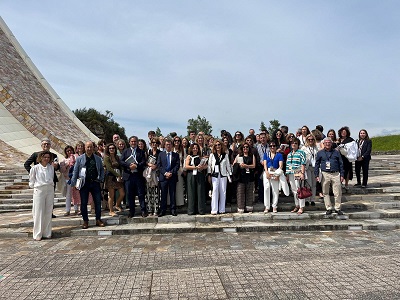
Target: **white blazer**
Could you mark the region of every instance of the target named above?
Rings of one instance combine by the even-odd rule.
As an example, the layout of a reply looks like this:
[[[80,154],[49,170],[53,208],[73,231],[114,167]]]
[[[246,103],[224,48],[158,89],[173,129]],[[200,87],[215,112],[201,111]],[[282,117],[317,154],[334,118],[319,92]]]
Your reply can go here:
[[[226,152],[225,155],[225,156],[220,163],[219,171],[222,176],[228,176],[232,175],[232,168],[229,161],[229,156]],[[214,170],[216,161],[216,159],[213,153],[211,153],[208,162],[208,174],[212,174]]]

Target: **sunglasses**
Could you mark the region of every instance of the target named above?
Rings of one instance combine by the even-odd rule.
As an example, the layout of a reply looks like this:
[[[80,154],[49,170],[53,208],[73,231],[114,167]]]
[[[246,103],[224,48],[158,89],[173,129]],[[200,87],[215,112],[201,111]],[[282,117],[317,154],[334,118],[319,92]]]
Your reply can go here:
[[[250,148],[246,146],[244,147],[242,148],[244,149],[248,149]]]
[[[216,144],[216,146],[221,146],[221,144]]]
[[[314,141],[314,139],[306,139],[309,141]]]
[[[276,145],[268,145],[271,147],[276,147]]]
[[[298,143],[296,142],[294,142],[290,144],[294,145],[298,145]]]

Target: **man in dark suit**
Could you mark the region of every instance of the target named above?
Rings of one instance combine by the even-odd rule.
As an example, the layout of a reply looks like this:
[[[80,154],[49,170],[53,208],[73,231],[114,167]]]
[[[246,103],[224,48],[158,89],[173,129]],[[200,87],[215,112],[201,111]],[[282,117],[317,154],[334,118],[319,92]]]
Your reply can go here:
[[[135,199],[136,195],[138,196],[141,209],[141,217],[147,217],[148,215],[145,200],[145,184],[143,176],[143,171],[147,163],[146,160],[145,154],[142,150],[137,147],[138,143],[138,138],[135,136],[131,136],[129,140],[130,147],[124,150],[120,158],[120,163],[124,169],[123,176],[122,176],[125,182],[125,187],[128,199],[130,212],[130,217],[134,217],[135,211]]]
[[[31,167],[32,163],[33,164],[35,165],[39,163],[37,161],[38,155],[41,151],[37,152],[35,152],[28,158],[24,164],[24,168],[28,171],[29,174]],[[41,141],[41,146],[44,152],[45,151],[50,151],[51,145],[51,141],[47,138],[46,138]],[[55,171],[59,170],[59,166],[57,154],[51,152],[52,157],[51,158],[52,163]],[[54,171],[54,188],[55,189],[58,179]],[[53,214],[52,213],[52,218],[56,218],[57,217]]]
[[[169,191],[170,199],[170,207],[172,216],[177,216],[176,207],[176,200],[175,198],[176,186],[178,179],[178,171],[180,166],[179,161],[179,154],[172,151],[172,141],[169,139],[165,141],[165,152],[161,152],[158,157],[157,162],[157,166],[160,173],[159,176],[159,180],[161,188],[161,201],[160,210],[158,215],[159,217],[164,216],[166,212],[167,200],[167,196]]]

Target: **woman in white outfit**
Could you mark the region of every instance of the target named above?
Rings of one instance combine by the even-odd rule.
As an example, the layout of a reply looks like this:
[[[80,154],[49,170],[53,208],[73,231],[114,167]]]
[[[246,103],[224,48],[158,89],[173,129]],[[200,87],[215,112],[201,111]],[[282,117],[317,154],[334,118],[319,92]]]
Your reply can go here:
[[[70,169],[75,163],[75,155],[74,157],[75,152],[73,147],[69,145],[67,145],[64,149],[64,151],[65,159],[60,162],[60,173],[62,173],[64,177],[66,183],[65,186],[66,208],[66,212],[65,212],[64,216],[69,216],[70,214],[72,198],[72,187],[69,183],[68,185],[69,177],[69,173]]]
[[[50,161],[52,156],[52,154],[48,151],[44,151],[38,154],[38,164],[31,168],[29,178],[29,186],[34,189],[33,198],[33,206],[32,210],[33,218],[33,239],[39,241],[43,238],[51,238],[52,232],[52,213],[54,198],[54,168]]]
[[[214,143],[208,162],[208,176],[211,177],[212,187],[211,214],[215,216],[218,212],[222,214],[225,213],[226,196],[226,192],[227,182],[232,174],[232,169],[230,163],[229,158],[224,145],[218,138]]]
[[[306,156],[306,175],[307,173],[306,179],[307,183],[310,185],[312,193],[311,197],[306,199],[305,204],[307,206],[308,206],[310,201],[312,206],[315,206],[316,184],[316,179],[314,175],[315,163],[316,156],[319,149],[318,148],[316,143],[316,139],[313,134],[309,134],[306,136],[306,140],[305,145],[303,145],[301,149],[305,152]]]
[[[273,213],[277,213],[277,208],[279,196],[279,185],[281,181],[283,192],[284,190],[285,195],[289,195],[289,189],[286,180],[285,176],[283,174],[283,161],[284,163],[283,155],[277,151],[277,147],[275,142],[270,142],[269,147],[270,151],[264,154],[263,162],[262,162],[264,169],[263,177],[264,195],[264,204],[265,208],[264,213],[268,213],[270,208],[270,188],[272,189],[273,199],[272,203]]]

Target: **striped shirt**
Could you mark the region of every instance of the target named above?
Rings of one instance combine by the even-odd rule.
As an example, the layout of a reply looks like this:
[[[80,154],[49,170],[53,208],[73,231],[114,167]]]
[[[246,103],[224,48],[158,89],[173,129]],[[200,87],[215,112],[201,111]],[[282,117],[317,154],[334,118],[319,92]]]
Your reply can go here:
[[[286,166],[286,174],[293,174],[298,172],[301,168],[301,166],[306,164],[306,156],[305,152],[301,150],[297,150],[297,151],[293,153],[293,151],[290,152],[287,157]]]

